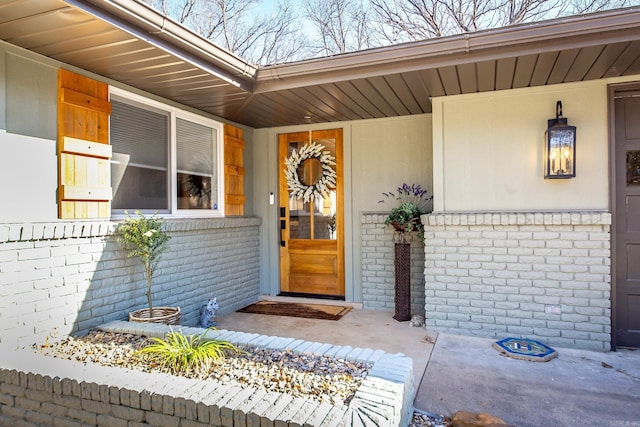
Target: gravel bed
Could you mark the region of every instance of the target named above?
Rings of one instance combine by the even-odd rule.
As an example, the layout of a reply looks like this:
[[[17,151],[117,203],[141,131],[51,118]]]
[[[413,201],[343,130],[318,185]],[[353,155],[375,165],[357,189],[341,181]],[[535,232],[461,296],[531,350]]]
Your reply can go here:
[[[234,382],[243,387],[251,387],[281,393],[285,393],[298,397],[306,397],[336,405],[347,405],[371,368],[370,364],[342,360],[328,357],[308,355],[293,352],[248,346],[238,346],[239,352],[225,351],[226,356],[213,362],[209,370],[188,375],[191,377],[205,380],[209,379],[227,383]],[[135,352],[151,342],[147,337],[126,334],[110,333],[93,330],[86,335],[78,337],[68,337],[56,342],[37,346],[36,350],[49,356],[88,363],[96,363],[104,366],[121,367],[148,372],[158,372],[171,373],[166,369],[151,361],[148,356]]]
[[[418,410],[415,410],[413,415],[412,422],[408,425],[411,427],[450,427],[451,425],[450,420],[441,416]]]
[[[234,382],[243,387],[253,387],[300,397],[305,397],[336,405],[348,405],[355,392],[369,372],[370,364],[320,356],[314,356],[285,351],[249,346],[237,346],[242,352],[226,352],[226,357],[215,361],[210,370],[197,374],[190,374],[191,378],[210,379],[222,382]],[[87,363],[95,363],[105,366],[120,367],[148,372],[169,372],[150,362],[147,356],[135,352],[152,342],[146,337],[129,334],[111,333],[93,330],[86,335],[78,337],[67,337],[58,341],[35,346],[35,350],[48,356]],[[437,415],[415,410],[410,427],[446,427],[450,425],[448,420]]]

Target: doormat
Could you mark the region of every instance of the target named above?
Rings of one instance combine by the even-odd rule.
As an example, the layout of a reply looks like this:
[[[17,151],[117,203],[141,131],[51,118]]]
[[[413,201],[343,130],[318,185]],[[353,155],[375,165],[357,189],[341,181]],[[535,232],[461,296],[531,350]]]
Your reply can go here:
[[[259,301],[259,302],[248,306],[238,310],[238,312],[261,314],[285,316],[307,318],[329,320],[338,320],[353,308],[348,306],[333,305],[302,303],[281,302],[269,301]]]
[[[519,338],[508,338],[495,342],[492,346],[506,356],[511,358],[539,362],[546,362],[558,356],[558,354],[555,350],[536,340]]]

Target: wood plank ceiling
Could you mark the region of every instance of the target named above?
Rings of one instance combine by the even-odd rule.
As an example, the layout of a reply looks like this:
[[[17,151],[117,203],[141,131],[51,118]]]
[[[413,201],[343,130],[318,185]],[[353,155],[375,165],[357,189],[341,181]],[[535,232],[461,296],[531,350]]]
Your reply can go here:
[[[400,116],[431,112],[431,98],[435,97],[564,83],[640,74],[640,8],[633,8],[413,43],[259,69],[218,48],[139,3],[128,0],[0,0],[0,38],[7,42],[226,119],[255,128]]]

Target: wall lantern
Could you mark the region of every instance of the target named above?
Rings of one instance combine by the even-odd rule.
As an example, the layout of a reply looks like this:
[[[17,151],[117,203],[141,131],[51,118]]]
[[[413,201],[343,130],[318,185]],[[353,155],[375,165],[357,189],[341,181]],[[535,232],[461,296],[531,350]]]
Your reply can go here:
[[[561,101],[557,101],[556,108],[556,119],[548,119],[548,127],[545,134],[545,153],[544,157],[545,169],[544,179],[561,179],[572,178],[576,176],[576,127],[567,125],[567,118],[562,118],[562,105]]]

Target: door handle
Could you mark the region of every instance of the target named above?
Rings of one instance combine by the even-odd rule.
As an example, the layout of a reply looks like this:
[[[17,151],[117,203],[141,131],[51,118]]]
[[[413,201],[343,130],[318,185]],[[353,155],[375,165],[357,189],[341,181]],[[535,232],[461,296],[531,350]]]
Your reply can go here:
[[[286,229],[287,225],[286,226],[286,207],[280,207],[280,218],[281,216],[280,223],[280,246],[285,248],[286,244],[286,243],[284,239],[283,238],[283,233]]]

